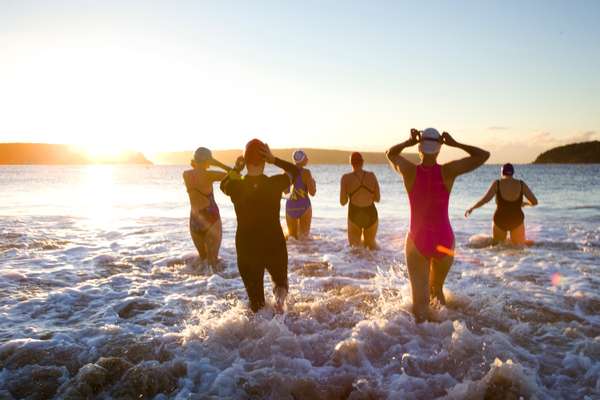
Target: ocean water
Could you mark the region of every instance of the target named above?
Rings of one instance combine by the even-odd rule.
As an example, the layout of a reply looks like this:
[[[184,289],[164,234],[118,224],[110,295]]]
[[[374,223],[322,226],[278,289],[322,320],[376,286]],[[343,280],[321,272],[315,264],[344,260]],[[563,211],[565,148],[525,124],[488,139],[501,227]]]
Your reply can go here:
[[[202,399],[600,399],[600,166],[517,166],[517,175],[528,183],[541,202],[538,207],[525,209],[527,232],[536,245],[528,248],[495,247],[473,248],[475,235],[489,234],[494,207],[491,203],[466,220],[463,211],[483,194],[498,173],[498,166],[486,166],[457,180],[451,199],[451,217],[457,240],[456,261],[445,284],[449,307],[437,310],[440,323],[415,324],[410,313],[410,289],[402,250],[410,212],[401,180],[386,166],[368,166],[377,174],[382,188],[378,241],[382,250],[371,252],[349,249],[346,243],[346,209],[338,206],[339,178],[348,166],[311,166],[319,188],[314,202],[313,240],[288,242],[290,291],[287,313],[274,316],[269,308],[254,317],[247,309],[245,292],[236,268],[234,241],[235,219],[230,201],[215,189],[225,225],[221,256],[225,269],[215,276],[194,267],[194,249],[187,230],[188,204],[179,166],[0,166],[0,398]]]

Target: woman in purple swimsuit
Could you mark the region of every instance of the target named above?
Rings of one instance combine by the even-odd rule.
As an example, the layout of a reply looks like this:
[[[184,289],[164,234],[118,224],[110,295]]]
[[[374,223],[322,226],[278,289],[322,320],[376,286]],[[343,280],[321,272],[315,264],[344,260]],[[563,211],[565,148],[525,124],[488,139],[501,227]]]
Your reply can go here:
[[[316,184],[309,170],[304,168],[308,162],[308,158],[306,154],[303,150],[298,150],[293,153],[293,158],[296,165],[300,170],[300,174],[298,175],[291,188],[291,193],[286,203],[286,219],[288,230],[288,234],[296,239],[305,239],[309,237],[312,218],[312,212],[310,196],[315,196],[316,192]]]
[[[391,165],[403,178],[404,185],[409,197],[411,213],[410,218],[410,229],[406,237],[405,254],[411,286],[413,305],[413,313],[418,323],[430,319],[429,307],[430,299],[445,305],[443,286],[454,259],[454,236],[448,214],[449,197],[455,179],[460,175],[471,171],[482,165],[489,157],[490,153],[477,147],[457,143],[446,131],[441,136],[435,128],[428,128],[423,131],[411,130],[411,137],[406,141],[390,148],[386,154]],[[442,144],[464,150],[468,153],[468,157],[440,165],[437,160]],[[402,149],[419,144],[420,165],[415,165],[401,155]]]
[[[212,186],[214,182],[221,181],[227,176],[227,172],[212,171],[208,170],[212,165],[229,172],[231,168],[214,159],[209,149],[201,147],[195,151],[193,160],[191,162],[192,169],[183,172],[183,178],[189,196],[191,208],[189,222],[190,233],[201,261],[207,261],[211,267],[217,267],[218,257],[222,235],[222,229],[219,209],[215,201]],[[236,168],[242,169],[244,165],[237,162]]]

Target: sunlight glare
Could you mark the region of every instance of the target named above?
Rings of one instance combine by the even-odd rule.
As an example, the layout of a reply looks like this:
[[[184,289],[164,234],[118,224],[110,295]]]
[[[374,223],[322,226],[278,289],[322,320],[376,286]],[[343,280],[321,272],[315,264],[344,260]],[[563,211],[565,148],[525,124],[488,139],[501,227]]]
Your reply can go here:
[[[80,187],[79,198],[79,204],[81,204],[81,214],[88,218],[91,224],[97,226],[107,226],[112,224],[114,215],[115,186],[113,176],[115,167],[110,165],[88,165],[82,172],[82,183]]]

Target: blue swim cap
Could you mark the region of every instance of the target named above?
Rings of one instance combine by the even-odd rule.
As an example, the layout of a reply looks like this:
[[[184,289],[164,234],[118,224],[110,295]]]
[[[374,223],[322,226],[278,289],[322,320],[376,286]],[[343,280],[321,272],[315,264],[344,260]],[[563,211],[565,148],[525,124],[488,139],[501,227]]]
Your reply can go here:
[[[307,159],[307,155],[306,154],[303,150],[299,149],[299,150],[294,151],[293,156],[295,163],[300,163]]]

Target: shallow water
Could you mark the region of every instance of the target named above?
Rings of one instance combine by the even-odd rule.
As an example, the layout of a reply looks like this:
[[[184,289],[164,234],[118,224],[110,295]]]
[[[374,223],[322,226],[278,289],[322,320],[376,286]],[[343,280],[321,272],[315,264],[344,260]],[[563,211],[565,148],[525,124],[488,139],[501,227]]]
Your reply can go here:
[[[289,399],[370,398],[409,399],[600,398],[600,166],[590,166],[521,166],[516,169],[540,199],[540,206],[526,211],[527,232],[537,244],[524,250],[506,247],[476,249],[474,235],[489,233],[493,204],[476,211],[468,221],[461,217],[465,209],[483,194],[499,170],[490,165],[457,180],[451,200],[451,216],[457,239],[457,258],[447,280],[448,307],[438,310],[439,323],[414,324],[410,312],[410,293],[402,248],[408,221],[408,204],[400,179],[386,166],[372,166],[381,183],[379,251],[372,253],[347,249],[345,231],[346,210],[338,206],[338,182],[346,166],[311,166],[319,187],[314,203],[313,240],[306,242],[289,241],[290,298],[286,315],[274,317],[269,309],[253,317],[246,308],[246,296],[236,268],[233,240],[235,221],[229,201],[217,192],[224,221],[224,239],[221,254],[226,269],[215,276],[193,268],[194,249],[187,231],[188,199],[181,182],[181,166],[0,167],[0,244],[0,398],[150,398],[163,399],[256,398]]]

